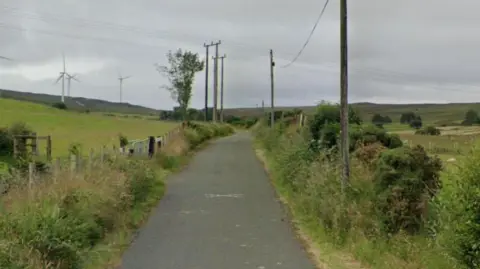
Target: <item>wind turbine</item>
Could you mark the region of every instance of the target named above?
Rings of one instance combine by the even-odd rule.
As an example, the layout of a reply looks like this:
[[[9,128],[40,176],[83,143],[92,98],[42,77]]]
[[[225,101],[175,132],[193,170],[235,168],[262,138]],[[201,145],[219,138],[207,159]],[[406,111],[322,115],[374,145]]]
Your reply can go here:
[[[68,97],[71,97],[70,91],[71,87],[71,81],[72,79],[78,82],[81,82],[76,78],[77,74],[70,75],[69,73],[64,74],[67,76],[67,86],[68,84],[67,89],[68,89],[67,92]]]
[[[62,82],[62,89],[61,102],[64,103],[65,101],[65,76],[68,75],[66,72],[65,56],[62,52],[63,62],[63,72],[60,72],[60,74],[58,78],[55,83],[55,84],[59,82],[61,78]]]
[[[131,76],[122,77],[120,73],[119,74],[119,78],[118,78],[120,82],[120,103],[122,103],[122,94],[123,80],[125,80],[131,77]]]

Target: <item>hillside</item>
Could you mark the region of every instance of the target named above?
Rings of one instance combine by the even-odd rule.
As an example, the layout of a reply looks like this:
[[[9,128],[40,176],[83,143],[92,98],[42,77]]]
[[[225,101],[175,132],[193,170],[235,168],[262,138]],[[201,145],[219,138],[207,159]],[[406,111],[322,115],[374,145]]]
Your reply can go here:
[[[480,112],[480,103],[461,103],[439,104],[386,104],[364,103],[356,103],[351,105],[357,110],[365,121],[370,120],[373,114],[378,113],[384,116],[388,116],[393,119],[394,122],[398,122],[402,113],[412,111],[420,115],[424,121],[433,123],[452,122],[457,122],[462,121],[467,110],[472,109]],[[233,109],[226,109],[224,113],[240,116],[248,116],[261,115],[263,109],[259,108],[237,108]],[[313,112],[315,106],[305,106],[301,107],[278,107],[277,110],[283,110],[300,109],[307,113]],[[269,108],[264,108],[268,111],[269,111]]]
[[[93,112],[105,112],[114,113],[131,114],[154,115],[158,115],[161,111],[141,106],[127,103],[119,103],[102,100],[79,97],[70,97],[65,99],[66,104],[70,110],[76,110],[83,111],[87,109]],[[22,101],[26,101],[43,104],[51,105],[60,101],[60,96],[54,95],[35,93],[13,91],[0,89],[0,97]]]
[[[25,102],[0,98],[0,128],[10,126],[17,122],[24,122],[40,136],[52,135],[52,147],[54,156],[66,155],[71,144],[80,144],[84,152],[88,152],[92,148],[98,150],[103,146],[107,146],[110,148],[114,145],[119,147],[119,139],[118,135],[121,133],[129,139],[144,139],[150,136],[155,136],[162,135],[167,131],[178,125],[178,123],[143,119],[137,117],[113,116],[105,116],[100,114],[94,113],[89,114],[72,111],[66,111],[43,105],[29,102]],[[45,155],[45,142],[40,143],[40,149]]]
[[[364,103],[356,103],[352,105],[360,112],[364,120],[370,120],[374,113],[378,113],[385,116],[390,116],[396,123],[399,119],[401,114],[408,111],[413,111],[419,114],[425,121],[433,123],[450,122],[457,122],[462,120],[467,110],[472,109],[480,111],[480,103],[461,103],[439,104],[386,104]],[[103,100],[78,97],[66,98],[66,103],[70,110],[83,111],[88,108],[91,112],[103,112],[127,114],[137,114],[154,116],[159,115],[161,111],[133,104],[111,102]],[[50,105],[59,101],[61,96],[35,93],[30,93],[7,90],[0,90],[0,97],[18,100]],[[225,115],[246,116],[259,116],[263,113],[261,108],[225,108]],[[315,106],[303,106],[301,107],[277,107],[278,110],[286,109],[288,110],[296,108],[301,109],[307,113],[312,112]],[[265,107],[267,112],[269,107]]]

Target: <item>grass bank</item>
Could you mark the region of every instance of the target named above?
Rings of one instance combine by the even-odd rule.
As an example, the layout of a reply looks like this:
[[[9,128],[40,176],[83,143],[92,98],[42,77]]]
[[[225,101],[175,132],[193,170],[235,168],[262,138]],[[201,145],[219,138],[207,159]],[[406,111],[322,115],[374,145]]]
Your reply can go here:
[[[473,156],[480,156],[479,150],[474,154],[468,163],[459,163],[459,166],[465,168],[465,173],[460,174],[448,170],[442,179],[442,187],[434,198],[412,198],[426,195],[424,184],[429,184],[429,180],[439,175],[432,171],[439,161],[425,157],[423,150],[400,147],[389,150],[378,148],[379,152],[369,151],[373,148],[361,148],[372,162],[366,163],[358,150],[352,153],[350,186],[344,193],[340,184],[341,172],[336,154],[328,151],[313,152],[308,129],[286,128],[280,123],[274,130],[262,125],[255,126],[255,133],[260,154],[264,160],[277,190],[289,206],[293,214],[294,221],[310,248],[321,268],[363,268],[384,269],[397,268],[414,269],[425,268],[440,269],[463,268],[479,268],[477,262],[480,256],[475,250],[475,243],[478,221],[475,217],[479,213],[467,213],[468,204],[472,205],[476,190],[475,175],[479,175],[478,168],[473,168]],[[463,180],[468,180],[471,191],[465,193],[467,183],[459,184]],[[455,219],[467,224],[451,224]],[[420,177],[419,185],[410,179]],[[411,163],[409,157],[420,164]],[[401,165],[394,169],[390,165]],[[372,141],[371,134],[366,137]]]
[[[145,138],[149,136],[160,136],[179,125],[174,122],[168,122],[156,121],[139,118],[114,117],[93,113],[89,114],[71,111],[62,110],[39,104],[32,103],[0,98],[0,127],[10,126],[17,122],[26,122],[39,136],[52,135],[52,153],[55,157],[67,152],[70,145],[74,143],[81,143],[86,150],[93,148],[98,149],[105,145],[109,146],[118,145],[118,135],[121,133],[130,139],[134,139]],[[45,141],[40,141],[39,147],[43,153],[46,145]]]
[[[0,268],[11,269],[36,269],[115,268],[119,261],[123,251],[130,243],[135,233],[161,198],[165,190],[165,177],[170,173],[180,168],[188,159],[189,154],[210,139],[231,134],[233,130],[229,126],[208,124],[190,124],[181,135],[174,139],[152,160],[133,159],[120,156],[111,156],[103,162],[94,162],[91,167],[77,172],[73,178],[68,169],[58,171],[53,174],[46,173],[39,176],[33,188],[26,188],[26,181],[23,177],[9,178],[16,185],[0,198]]]

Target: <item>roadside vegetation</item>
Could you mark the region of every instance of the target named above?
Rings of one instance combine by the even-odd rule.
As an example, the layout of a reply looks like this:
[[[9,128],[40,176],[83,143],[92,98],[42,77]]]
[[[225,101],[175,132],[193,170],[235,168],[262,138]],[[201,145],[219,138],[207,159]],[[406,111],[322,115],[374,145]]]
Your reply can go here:
[[[54,173],[48,169],[40,173],[33,187],[28,188],[28,177],[22,167],[15,165],[18,159],[0,174],[0,181],[9,185],[8,191],[3,191],[0,197],[0,269],[36,269],[115,268],[123,251],[130,243],[134,234],[161,198],[165,190],[165,179],[168,174],[182,167],[192,152],[210,139],[231,134],[233,130],[229,125],[193,123],[187,124],[180,135],[174,138],[152,159],[143,159],[111,154],[101,163],[97,155],[91,167],[77,171],[73,177],[68,167],[64,167]],[[6,128],[0,135],[0,152],[9,159],[13,145],[10,138],[13,128]],[[21,125],[31,131],[36,129]]]
[[[278,118],[275,128],[268,127],[269,118],[263,119],[253,130],[275,186],[292,210],[295,220],[313,242],[313,246],[320,247],[319,261],[335,268],[373,268],[377,269],[396,268],[445,268],[480,268],[480,202],[480,169],[477,164],[480,160],[480,148],[461,152],[467,157],[458,160],[454,166],[443,161],[426,146],[410,142],[405,144],[402,135],[388,131],[387,124],[398,119],[388,119],[380,114],[374,117],[370,123],[365,123],[354,108],[350,109],[350,132],[351,174],[350,185],[342,191],[340,179],[341,175],[339,152],[339,107],[335,104],[321,103],[304,127],[299,127],[294,116]],[[421,118],[417,113],[405,113],[402,124],[412,129],[408,136],[430,140],[434,138],[445,138],[442,127],[427,126],[422,129]],[[335,253],[322,257],[322,253]]]

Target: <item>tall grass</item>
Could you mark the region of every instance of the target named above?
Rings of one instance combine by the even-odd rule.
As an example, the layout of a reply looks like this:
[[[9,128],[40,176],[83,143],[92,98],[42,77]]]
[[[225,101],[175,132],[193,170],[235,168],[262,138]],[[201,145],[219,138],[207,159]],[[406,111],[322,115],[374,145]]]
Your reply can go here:
[[[384,215],[378,211],[378,200],[373,171],[365,163],[353,158],[351,170],[350,187],[343,193],[340,183],[341,168],[336,164],[340,163],[335,155],[322,153],[317,154],[309,149],[309,142],[301,132],[287,132],[282,134],[278,128],[274,130],[258,127],[255,132],[261,147],[265,153],[267,161],[274,183],[293,211],[295,218],[305,230],[308,235],[319,245],[329,245],[347,256],[351,256],[365,267],[378,269],[395,268],[415,269],[420,268],[436,268],[440,269],[463,268],[458,260],[453,258],[449,247],[440,243],[436,234],[444,231],[438,226],[428,224],[418,233],[414,235],[404,232],[390,234],[385,232]],[[320,253],[326,251],[321,249]]]
[[[152,207],[161,199],[165,189],[164,177],[182,164],[187,153],[199,145],[199,140],[204,141],[211,138],[230,134],[234,130],[228,126],[204,125],[195,129],[188,127],[184,132],[197,135],[194,141],[187,135],[182,134],[169,142],[169,146],[152,160],[144,160],[119,156],[113,156],[104,162],[95,162],[86,169],[78,171],[72,179],[70,170],[66,167],[56,172],[40,175],[32,188],[27,188],[23,177],[8,180],[17,183],[0,200],[0,269],[39,269],[114,268],[123,249],[129,244],[135,230],[140,226]],[[198,129],[211,130],[212,136],[205,138]]]

